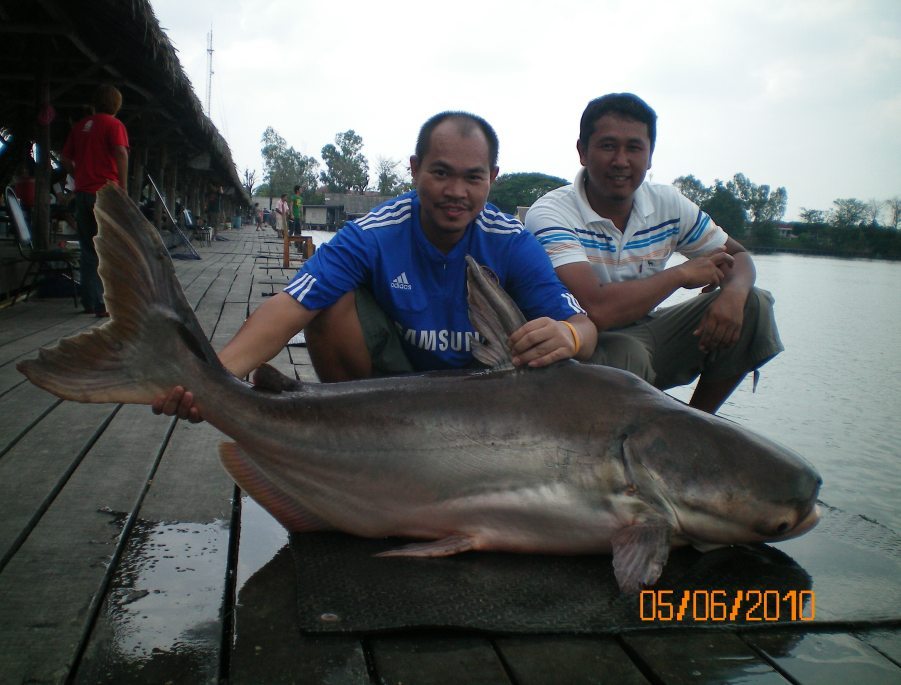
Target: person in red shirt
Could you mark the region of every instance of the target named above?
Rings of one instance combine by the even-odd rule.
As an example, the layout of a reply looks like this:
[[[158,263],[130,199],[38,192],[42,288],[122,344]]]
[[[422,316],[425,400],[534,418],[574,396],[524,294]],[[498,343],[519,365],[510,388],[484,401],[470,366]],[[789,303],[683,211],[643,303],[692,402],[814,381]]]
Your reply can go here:
[[[104,303],[102,284],[97,273],[98,260],[93,241],[98,229],[93,211],[97,191],[108,182],[115,182],[127,191],[128,139],[126,126],[115,117],[122,105],[122,93],[111,85],[105,84],[98,87],[94,97],[95,113],[81,120],[74,125],[63,148],[61,158],[64,167],[75,179],[75,209],[80,248],[81,294],[85,312],[101,317],[109,316]]]

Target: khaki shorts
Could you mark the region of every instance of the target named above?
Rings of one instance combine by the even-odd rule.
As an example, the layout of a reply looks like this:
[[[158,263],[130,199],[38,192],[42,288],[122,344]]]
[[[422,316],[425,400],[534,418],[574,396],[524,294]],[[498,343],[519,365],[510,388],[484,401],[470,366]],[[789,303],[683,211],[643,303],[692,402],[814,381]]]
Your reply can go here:
[[[366,346],[369,351],[372,363],[373,377],[398,375],[415,371],[404,351],[397,329],[377,303],[369,290],[361,288],[354,292],[357,313],[361,326]]]
[[[629,370],[659,388],[666,389],[690,383],[702,373],[708,380],[722,380],[735,377],[756,370],[784,349],[778,334],[773,311],[774,299],[768,291],[753,288],[745,305],[743,326],[738,342],[731,347],[707,354],[699,350],[697,337],[693,335],[710,303],[719,295],[719,291],[700,295],[676,306],[656,310],[636,323],[626,327],[601,333],[598,338],[598,344],[590,362]]]

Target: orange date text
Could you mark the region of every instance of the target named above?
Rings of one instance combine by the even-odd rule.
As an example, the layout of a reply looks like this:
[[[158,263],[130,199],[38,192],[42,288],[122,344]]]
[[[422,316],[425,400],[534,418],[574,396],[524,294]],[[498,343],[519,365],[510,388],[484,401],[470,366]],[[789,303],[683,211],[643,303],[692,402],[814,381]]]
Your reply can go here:
[[[668,622],[752,622],[811,621],[815,619],[815,593],[811,590],[772,590],[754,589],[729,591],[723,590],[675,590],[654,589],[641,591],[639,601],[639,613],[641,621]]]

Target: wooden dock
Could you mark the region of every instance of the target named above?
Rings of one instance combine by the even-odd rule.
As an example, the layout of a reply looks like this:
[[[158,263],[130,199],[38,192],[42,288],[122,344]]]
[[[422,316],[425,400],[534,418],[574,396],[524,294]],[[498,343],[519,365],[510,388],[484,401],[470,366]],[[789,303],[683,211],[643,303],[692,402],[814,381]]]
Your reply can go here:
[[[444,630],[310,636],[298,630],[293,561],[285,533],[268,516],[242,498],[215,458],[220,435],[213,427],[153,416],[149,407],[81,404],[61,401],[26,382],[14,364],[65,337],[101,323],[62,298],[26,301],[0,310],[0,683],[404,683],[554,684],[599,683],[901,683],[901,628],[896,624],[862,628],[777,626],[769,630],[707,630],[651,624],[645,629],[594,635],[541,634],[513,635]],[[248,314],[294,272],[282,267],[282,242],[251,227],[225,232],[227,240],[197,247],[202,260],[176,260],[176,268],[188,299],[217,350],[236,332]],[[315,380],[305,348],[291,346],[273,360],[278,369],[304,380]]]

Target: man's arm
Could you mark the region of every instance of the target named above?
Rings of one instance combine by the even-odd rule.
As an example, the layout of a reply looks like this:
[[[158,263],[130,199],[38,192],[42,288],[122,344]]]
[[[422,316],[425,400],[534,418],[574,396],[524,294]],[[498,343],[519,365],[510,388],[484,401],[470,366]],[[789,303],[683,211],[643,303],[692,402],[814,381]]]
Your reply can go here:
[[[589,318],[583,314],[577,314],[562,322],[546,317],[542,317],[529,321],[511,334],[508,342],[510,346],[514,365],[521,366],[542,367],[566,359],[575,358],[584,361],[588,360],[594,352],[597,342],[597,329]]]
[[[220,360],[227,369],[238,377],[243,377],[264,363],[275,357],[288,341],[308,324],[317,315],[319,310],[310,310],[285,293],[281,291],[268,300],[250,316],[236,334],[219,353]],[[177,385],[168,395],[159,397],[152,405],[153,412],[157,414],[176,415],[180,418],[196,422],[202,419],[193,402],[193,396],[189,389]]]
[[[557,267],[556,271],[560,279],[587,312],[599,332],[631,324],[644,316],[680,288],[715,287],[724,281],[725,271],[733,262],[733,257],[721,249],[708,255],[697,257],[646,278],[614,283],[602,284],[588,262],[575,262]]]
[[[317,314],[319,310],[310,310],[285,292],[279,292],[264,303],[248,318],[236,334],[223,348],[219,354],[220,359],[229,371],[239,377],[243,377],[264,363],[275,357],[291,338],[308,325]]]
[[[744,308],[748,295],[756,280],[756,269],[750,255],[739,242],[729,237],[725,245],[726,252],[734,258],[731,268],[725,269],[720,294],[707,309],[698,328],[693,333],[698,338],[700,349],[706,352],[719,348],[728,348],[738,340],[743,323]]]
[[[126,147],[121,145],[115,145],[113,151],[113,155],[117,168],[119,181],[119,185],[127,192],[128,149]]]
[[[75,165],[74,161],[70,158],[63,154],[60,157],[60,162],[67,173],[74,176],[75,170]]]

